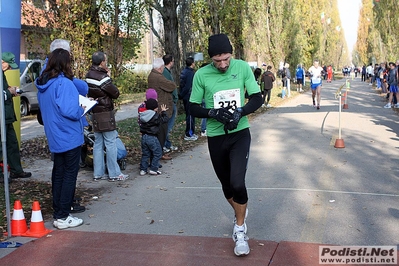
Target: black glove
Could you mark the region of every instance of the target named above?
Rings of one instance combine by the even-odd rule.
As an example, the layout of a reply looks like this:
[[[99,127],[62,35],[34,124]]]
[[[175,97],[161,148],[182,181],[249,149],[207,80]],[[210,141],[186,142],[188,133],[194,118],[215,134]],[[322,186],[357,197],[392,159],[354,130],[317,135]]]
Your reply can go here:
[[[229,121],[233,119],[233,114],[226,108],[219,108],[217,109],[210,109],[209,113],[208,111],[208,116],[215,119],[223,124],[225,124],[229,122]]]
[[[232,115],[232,119],[226,124],[225,125],[225,131],[227,130],[231,130],[229,131],[236,129],[240,120],[242,116],[242,110],[241,110],[238,108],[236,108],[233,113]]]

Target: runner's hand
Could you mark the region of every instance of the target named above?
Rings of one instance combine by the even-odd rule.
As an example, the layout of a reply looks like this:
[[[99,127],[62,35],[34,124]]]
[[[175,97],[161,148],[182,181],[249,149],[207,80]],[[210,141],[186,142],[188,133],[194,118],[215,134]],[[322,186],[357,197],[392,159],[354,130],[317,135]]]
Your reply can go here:
[[[216,109],[212,108],[208,113],[209,117],[215,119],[221,123],[224,124],[228,123],[229,121],[233,119],[233,116],[231,112],[226,108],[220,108]]]
[[[230,130],[230,131],[236,129],[240,120],[242,116],[241,112],[237,109],[235,109],[232,115],[232,119],[226,124],[225,125],[225,129]]]

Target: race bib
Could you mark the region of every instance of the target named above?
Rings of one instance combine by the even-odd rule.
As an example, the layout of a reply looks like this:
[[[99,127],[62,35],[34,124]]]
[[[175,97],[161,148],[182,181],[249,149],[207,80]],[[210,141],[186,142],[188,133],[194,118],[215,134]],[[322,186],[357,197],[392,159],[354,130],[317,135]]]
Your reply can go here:
[[[311,79],[312,83],[313,84],[317,84],[321,83],[321,78],[313,78]]]
[[[229,107],[229,106],[233,106],[233,110],[234,109],[238,107],[241,107],[241,103],[240,90],[238,87],[237,89],[233,89],[220,91],[215,93],[213,97],[214,103],[214,107],[215,109]]]

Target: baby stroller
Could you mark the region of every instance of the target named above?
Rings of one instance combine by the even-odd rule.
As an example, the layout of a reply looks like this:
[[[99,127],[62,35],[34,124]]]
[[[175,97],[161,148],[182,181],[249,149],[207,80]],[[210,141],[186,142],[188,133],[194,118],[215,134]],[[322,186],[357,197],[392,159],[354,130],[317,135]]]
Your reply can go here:
[[[82,159],[88,166],[93,167],[93,149],[95,138],[90,125],[88,128],[84,128],[84,146],[82,153]],[[124,144],[123,143],[119,137],[118,136],[116,140],[117,152],[117,162],[121,170],[125,170],[126,168],[126,161],[127,151]],[[105,152],[105,157],[106,155],[106,149]]]

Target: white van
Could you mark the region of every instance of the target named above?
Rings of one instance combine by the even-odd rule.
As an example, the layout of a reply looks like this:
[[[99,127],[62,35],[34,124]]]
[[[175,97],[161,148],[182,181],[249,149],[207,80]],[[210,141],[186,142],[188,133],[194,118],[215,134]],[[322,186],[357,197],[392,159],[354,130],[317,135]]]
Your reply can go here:
[[[39,108],[37,97],[37,89],[34,84],[34,80],[40,75],[44,62],[43,60],[35,59],[33,60],[21,60],[20,65],[20,90],[22,90],[20,104],[20,110],[21,116],[25,116],[29,114],[38,110]]]

